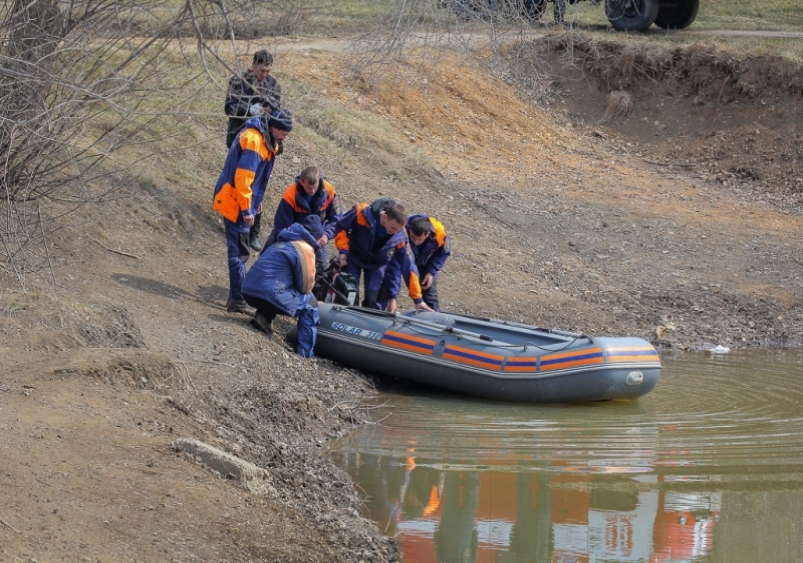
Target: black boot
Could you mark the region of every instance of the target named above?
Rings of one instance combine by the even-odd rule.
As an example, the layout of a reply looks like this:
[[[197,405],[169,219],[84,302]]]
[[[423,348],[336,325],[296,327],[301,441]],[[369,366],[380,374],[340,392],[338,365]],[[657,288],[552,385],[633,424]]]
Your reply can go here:
[[[270,319],[260,311],[257,311],[253,316],[249,322],[256,328],[272,336],[273,331],[272,326],[272,319]]]
[[[260,241],[258,235],[251,231],[250,236],[249,244],[251,249],[258,253],[262,252],[262,246]]]
[[[230,312],[246,314],[251,314],[255,311],[250,308],[244,299],[235,299],[229,298],[226,305],[226,310]]]
[[[259,238],[260,233],[261,229],[261,224],[262,214],[260,213],[254,217],[254,223],[250,229],[249,238],[249,245],[254,251],[258,253],[262,251],[262,245]]]

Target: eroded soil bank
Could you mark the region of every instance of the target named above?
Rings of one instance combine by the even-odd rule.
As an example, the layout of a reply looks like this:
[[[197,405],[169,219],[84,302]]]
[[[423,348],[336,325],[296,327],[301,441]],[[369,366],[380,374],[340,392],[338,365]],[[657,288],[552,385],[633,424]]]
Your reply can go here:
[[[413,211],[429,212],[445,222],[455,249],[439,284],[445,308],[595,334],[643,336],[664,349],[700,349],[717,344],[746,347],[799,344],[803,325],[803,253],[800,188],[800,70],[772,61],[741,61],[694,46],[666,52],[617,53],[613,47],[575,45],[569,66],[566,40],[552,39],[550,45],[530,45],[514,58],[520,64],[534,52],[554,75],[546,106],[540,109],[521,100],[522,88],[514,88],[459,57],[443,57],[429,70],[410,64],[382,84],[360,82],[337,54],[297,48],[278,59],[276,73],[299,81],[287,91],[299,121],[272,180],[269,210],[304,164],[316,164],[339,191],[346,206],[391,194]],[[0,419],[5,435],[0,472],[0,559],[10,561],[394,561],[396,549],[361,513],[361,492],[327,458],[328,443],[371,418],[358,401],[373,388],[366,377],[320,359],[296,359],[284,342],[257,334],[244,317],[224,312],[227,283],[222,229],[208,202],[223,157],[217,147],[186,157],[207,183],[182,182],[169,174],[172,154],[155,161],[151,188],[87,211],[62,229],[53,254],[55,285],[29,280],[28,293],[20,292],[17,278],[3,271],[0,298]],[[175,447],[178,439],[198,440],[266,471],[254,484],[221,475]],[[626,92],[632,106],[626,111],[608,106],[611,92]],[[773,81],[761,71],[764,67],[786,73]],[[342,119],[321,117],[320,108]],[[112,212],[115,222],[98,220]]]

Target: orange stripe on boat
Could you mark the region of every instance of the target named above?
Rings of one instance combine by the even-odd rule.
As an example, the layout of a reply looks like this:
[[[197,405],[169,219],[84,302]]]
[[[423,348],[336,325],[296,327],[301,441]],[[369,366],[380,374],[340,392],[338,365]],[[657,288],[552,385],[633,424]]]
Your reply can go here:
[[[624,362],[653,361],[658,362],[660,359],[658,354],[654,347],[650,346],[632,346],[628,347],[606,347],[609,362]]]
[[[588,349],[549,355],[541,358],[541,371],[544,371],[604,363],[604,357],[602,352],[602,348]]]
[[[504,359],[504,356],[497,355],[481,352],[471,349],[451,345],[447,345],[445,349],[442,357],[456,362],[495,370],[501,370],[502,363]]]
[[[609,357],[609,362],[634,362],[655,361],[659,361],[657,354],[653,356],[636,355],[630,356],[621,356]]]
[[[504,370],[510,372],[535,372],[537,364],[537,357],[508,357]]]
[[[393,331],[386,331],[383,336],[382,340],[382,344],[393,347],[428,355],[432,354],[437,341],[435,341],[405,334]]]

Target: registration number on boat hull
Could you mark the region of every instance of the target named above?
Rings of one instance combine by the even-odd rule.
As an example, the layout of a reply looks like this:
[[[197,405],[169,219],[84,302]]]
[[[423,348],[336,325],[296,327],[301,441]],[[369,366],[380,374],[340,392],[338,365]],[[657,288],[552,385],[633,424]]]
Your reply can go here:
[[[350,334],[374,340],[381,340],[382,336],[382,333],[371,331],[341,323],[336,323],[336,322],[331,325],[332,330]]]

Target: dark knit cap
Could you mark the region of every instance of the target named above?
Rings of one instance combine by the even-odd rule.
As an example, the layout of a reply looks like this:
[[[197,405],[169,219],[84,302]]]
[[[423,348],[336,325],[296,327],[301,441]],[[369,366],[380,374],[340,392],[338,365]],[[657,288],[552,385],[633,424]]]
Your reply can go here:
[[[279,130],[288,131],[292,131],[293,125],[293,117],[291,112],[286,109],[277,109],[271,113],[268,117],[267,123],[268,127],[273,127]]]
[[[302,223],[302,225],[312,236],[316,241],[324,235],[322,222],[320,216],[313,214],[306,217]]]

